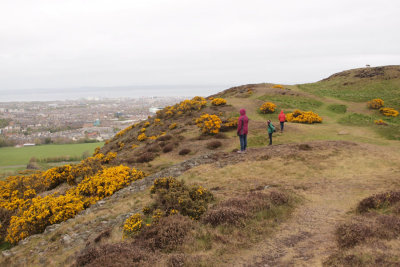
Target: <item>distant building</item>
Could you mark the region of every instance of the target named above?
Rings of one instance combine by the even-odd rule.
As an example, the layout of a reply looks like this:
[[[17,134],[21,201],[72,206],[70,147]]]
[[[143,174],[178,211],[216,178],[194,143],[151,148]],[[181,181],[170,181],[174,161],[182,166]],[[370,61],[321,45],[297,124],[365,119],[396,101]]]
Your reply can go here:
[[[100,126],[100,119],[96,119],[94,123],[93,122],[93,126]]]
[[[370,65],[368,64],[365,65],[367,66],[365,67],[370,68]]]
[[[26,143],[22,145],[25,147],[31,146],[35,146],[35,144],[33,143]]]
[[[160,107],[151,107],[150,109],[149,107],[149,112],[154,114],[158,111],[164,109]]]

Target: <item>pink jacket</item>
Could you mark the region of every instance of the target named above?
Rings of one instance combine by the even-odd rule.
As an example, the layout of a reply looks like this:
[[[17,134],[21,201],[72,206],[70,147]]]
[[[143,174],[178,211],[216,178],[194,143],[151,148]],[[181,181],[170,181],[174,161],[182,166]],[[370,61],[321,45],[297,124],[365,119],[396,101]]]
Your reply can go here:
[[[284,114],[283,110],[282,110],[278,117],[280,122],[285,122],[286,118],[285,114]]]
[[[241,109],[240,111],[240,115],[241,115],[238,120],[238,123],[237,134],[240,135],[248,134],[248,117],[246,115],[246,111],[245,109]]]

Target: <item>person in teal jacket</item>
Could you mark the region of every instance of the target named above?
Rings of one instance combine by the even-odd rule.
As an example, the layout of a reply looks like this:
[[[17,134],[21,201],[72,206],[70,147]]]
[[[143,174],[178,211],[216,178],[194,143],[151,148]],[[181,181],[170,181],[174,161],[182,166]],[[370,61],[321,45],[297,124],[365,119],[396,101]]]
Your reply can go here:
[[[269,138],[269,145],[272,145],[272,135],[274,131],[275,133],[275,128],[273,124],[272,124],[270,120],[268,120],[267,123],[267,127]]]

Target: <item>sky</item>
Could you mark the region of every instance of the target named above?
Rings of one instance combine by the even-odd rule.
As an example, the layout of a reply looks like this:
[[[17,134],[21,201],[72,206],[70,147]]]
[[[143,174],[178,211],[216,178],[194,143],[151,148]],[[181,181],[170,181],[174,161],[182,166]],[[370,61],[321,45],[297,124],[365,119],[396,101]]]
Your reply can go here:
[[[367,64],[374,66],[400,64],[400,0],[363,1],[325,0],[282,0],[278,1],[260,0],[109,0],[0,0],[0,94],[22,91],[33,92],[44,89],[55,92],[68,88],[125,87],[155,86],[165,94],[170,86],[194,88],[219,88],[244,84],[266,82],[289,84],[315,82],[342,70],[363,67]]]

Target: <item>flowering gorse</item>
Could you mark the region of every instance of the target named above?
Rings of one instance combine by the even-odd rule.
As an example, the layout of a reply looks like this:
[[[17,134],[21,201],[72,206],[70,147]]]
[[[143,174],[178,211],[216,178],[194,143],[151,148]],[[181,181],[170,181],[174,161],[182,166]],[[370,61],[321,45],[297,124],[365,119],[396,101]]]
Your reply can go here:
[[[296,110],[292,113],[290,113],[286,114],[286,120],[289,122],[305,123],[309,124],[316,123],[320,123],[322,122],[322,118],[317,114],[311,111],[304,111]]]
[[[385,116],[390,116],[395,117],[399,115],[399,112],[396,110],[392,108],[382,108],[378,111],[381,111],[379,112]]]
[[[0,208],[6,209],[14,214],[11,218],[7,232],[6,240],[11,243],[15,243],[33,234],[40,233],[49,225],[61,222],[73,217],[79,212],[99,200],[110,195],[133,182],[144,177],[143,172],[124,166],[105,167],[104,165],[116,157],[117,153],[111,152],[106,155],[99,153],[82,161],[78,164],[61,166],[50,169],[44,172],[36,172],[32,174],[24,176],[13,176],[9,177],[4,181],[0,181]],[[62,184],[67,182],[72,186],[63,196],[56,192],[43,197],[38,194]]]
[[[273,85],[272,88],[284,89],[284,86],[283,86],[279,84],[275,84],[277,85]]]
[[[373,122],[377,125],[389,125],[381,119],[378,120],[376,120]]]
[[[213,106],[219,106],[226,105],[227,101],[225,99],[221,98],[214,98],[211,103]]]
[[[176,128],[177,127],[177,123],[173,123],[169,125],[169,129],[171,130]]]
[[[137,137],[138,142],[139,141],[143,141],[147,139],[147,137],[145,133],[143,133],[141,134]]]
[[[205,98],[197,96],[190,100],[185,100],[173,106],[168,106],[166,107],[162,110],[157,111],[157,118],[161,118],[165,117],[167,118],[181,115],[185,113],[194,111],[199,110],[206,106],[207,102]]]
[[[216,115],[204,114],[196,120],[196,125],[199,127],[203,134],[218,134],[221,127],[222,122],[220,118]]]
[[[143,221],[142,216],[138,213],[131,215],[125,222],[123,226],[123,233],[124,237],[132,236],[133,235],[139,233],[142,228],[144,222]]]
[[[270,102],[265,102],[260,108],[260,112],[265,114],[267,113],[271,113],[275,112],[276,106],[274,103]]]
[[[384,102],[383,100],[378,98],[379,99],[373,99],[367,102],[367,104],[368,108],[373,109],[379,109],[384,106]]]

